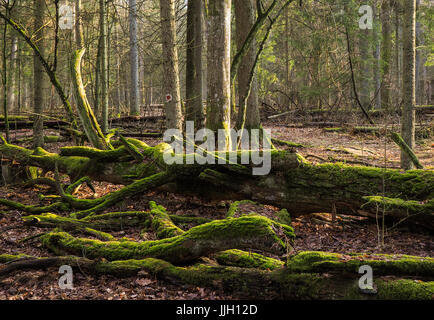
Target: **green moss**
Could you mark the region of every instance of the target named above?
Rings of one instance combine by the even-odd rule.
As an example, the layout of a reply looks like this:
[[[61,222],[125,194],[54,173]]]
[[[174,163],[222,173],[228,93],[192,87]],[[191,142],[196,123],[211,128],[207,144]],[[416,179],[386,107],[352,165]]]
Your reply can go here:
[[[259,205],[255,202],[250,200],[242,200],[240,201],[236,201],[232,203],[226,215],[227,218],[229,218],[237,216],[240,212],[240,205],[247,204],[255,205],[255,206]]]
[[[27,258],[31,257],[30,256],[23,254],[14,255],[8,254],[1,254],[0,257],[0,263],[10,263],[19,260]]]
[[[254,216],[256,217],[243,217],[236,219],[217,220],[210,223],[195,227],[179,236],[161,240],[141,242],[127,241],[115,241],[103,242],[96,240],[77,238],[63,232],[54,232],[43,235],[41,239],[43,245],[55,252],[67,251],[76,254],[81,254],[86,251],[86,257],[93,258],[103,257],[109,260],[141,259],[148,257],[152,257],[166,260],[170,262],[179,263],[187,262],[220,251],[231,249],[252,249],[265,250],[277,254],[283,254],[294,236],[293,228],[278,224],[266,218]]]
[[[336,253],[317,252],[305,251],[289,258],[287,262],[287,268],[293,272],[319,272],[323,273],[330,272],[343,272],[358,273],[359,267],[363,265],[368,265],[373,268],[374,274],[385,275],[400,275],[423,276],[429,277],[434,275],[434,259],[430,258],[401,255],[390,255],[378,254],[374,255],[358,254],[345,255]]]
[[[180,235],[185,232],[174,224],[167,213],[166,209],[163,206],[157,205],[154,201],[150,201],[149,204],[151,210],[150,212],[152,216],[152,222],[151,227],[156,231],[157,238],[161,239],[168,238]]]
[[[368,201],[368,202],[362,206],[362,208],[370,206],[376,206],[374,207],[380,206],[382,209],[384,205],[387,211],[391,210],[398,209],[406,211],[409,214],[427,214],[432,215],[434,212],[434,199],[431,199],[423,204],[419,201],[398,199],[394,198],[390,198],[378,196],[372,196],[363,198]]]
[[[219,264],[230,266],[246,268],[256,268],[264,270],[273,270],[281,268],[284,266],[284,262],[276,259],[266,257],[262,255],[255,253],[247,252],[239,250],[229,250],[216,254],[215,258]]]
[[[384,280],[380,280],[376,281],[378,288],[378,299],[399,300],[434,300],[434,282],[425,282],[414,280],[401,279],[399,280],[390,281]]]

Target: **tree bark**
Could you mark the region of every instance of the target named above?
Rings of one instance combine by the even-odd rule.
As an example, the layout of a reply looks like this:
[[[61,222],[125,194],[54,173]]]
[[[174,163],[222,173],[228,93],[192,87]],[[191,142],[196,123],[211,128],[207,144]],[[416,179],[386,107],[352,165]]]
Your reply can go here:
[[[383,72],[381,93],[382,105],[383,108],[387,109],[391,107],[391,76],[392,54],[391,29],[390,25],[391,17],[391,10],[390,1],[383,1],[381,9],[382,31],[383,40],[382,41],[382,48],[381,52],[382,60],[382,68]]]
[[[131,75],[130,100],[131,98],[130,107],[130,115],[140,115],[140,95],[139,72],[139,60],[138,51],[137,28],[137,7],[136,0],[129,0],[129,17],[130,51],[130,59]]]
[[[101,85],[101,113],[102,117],[101,122],[102,122],[101,127],[103,133],[106,134],[108,131],[108,111],[109,106],[108,87],[108,38],[107,15],[107,7],[106,0],[100,0],[99,3],[100,23],[101,53],[101,71],[100,75]]]
[[[34,147],[42,147],[44,144],[43,121],[43,114],[46,102],[46,96],[48,92],[48,85],[44,70],[44,69],[39,58],[35,53],[34,58],[34,98],[33,100],[35,117],[34,128]],[[44,42],[45,32],[44,33],[45,23],[45,0],[34,0],[35,15],[34,26],[35,34],[38,48],[42,57],[46,57],[46,50]]]
[[[203,11],[204,3],[203,5],[202,1],[188,0],[187,17],[187,54],[186,77],[186,120],[195,122],[195,126],[198,130],[202,129],[204,124],[205,118],[203,102],[203,65],[202,61],[203,43],[202,39]]]
[[[178,55],[177,51],[176,40],[175,1],[173,0],[160,0],[160,14],[162,34],[163,52],[163,65],[165,78],[163,84],[163,93],[165,96],[165,108],[167,128],[172,129],[182,130],[182,122],[181,99],[179,75]]]
[[[259,104],[257,76],[255,75],[251,85],[250,93],[245,110],[241,109],[244,105],[243,101],[249,92],[249,77],[252,70],[257,68],[255,61],[256,61],[256,40],[253,40],[250,49],[240,64],[238,75],[238,94],[240,110],[238,112],[237,124],[236,125],[237,128],[256,129],[260,128],[260,118],[258,104]],[[253,0],[234,0],[236,27],[236,40],[238,51],[242,47],[250,31],[253,27],[255,22],[255,12],[253,2]]]
[[[230,147],[231,110],[231,81],[230,77],[231,71],[231,63],[230,59],[231,47],[231,0],[210,0],[208,3],[208,55],[207,59],[208,77],[208,91],[207,112],[206,127],[214,131],[221,129],[225,131],[226,148]]]
[[[403,94],[404,98],[403,105],[401,123],[401,134],[403,139],[410,149],[413,149],[415,145],[415,117],[416,95],[416,65],[416,0],[404,0],[404,4],[403,9],[404,13],[403,20],[403,32],[404,36],[403,43]],[[403,152],[401,154],[401,167],[404,169],[409,170],[414,167],[413,163],[407,153]]]

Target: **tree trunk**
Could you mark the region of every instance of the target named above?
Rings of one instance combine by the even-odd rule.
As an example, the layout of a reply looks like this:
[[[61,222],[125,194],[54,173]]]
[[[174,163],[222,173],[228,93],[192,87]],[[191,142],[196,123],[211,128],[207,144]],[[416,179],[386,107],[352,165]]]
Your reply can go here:
[[[202,39],[203,11],[204,4],[200,1],[192,0],[188,0],[187,19],[187,54],[186,77],[186,121],[193,121],[197,130],[203,129],[205,118],[203,103],[203,89],[202,85],[203,79],[203,65],[202,61],[203,43]]]
[[[78,50],[84,47],[83,30],[82,24],[81,9],[81,4],[82,0],[76,0],[75,3],[75,39]]]
[[[381,91],[381,53],[379,37],[379,24],[375,22],[378,21],[378,17],[377,0],[374,0],[373,7],[374,24],[373,31],[374,47],[373,58],[374,56],[373,65],[374,63],[373,70],[373,74],[375,86],[375,109],[379,110],[382,106]]]
[[[230,80],[231,66],[230,56],[231,50],[231,0],[210,0],[208,3],[208,46],[207,69],[208,69],[207,112],[206,127],[214,131],[221,129],[225,131],[226,148],[230,147],[231,110],[231,78]]]
[[[130,106],[130,115],[140,115],[140,95],[139,72],[139,60],[138,51],[137,28],[137,7],[136,0],[129,0],[129,17],[130,51],[131,80],[130,99],[131,99]]]
[[[77,102],[77,107],[78,113],[86,135],[89,141],[93,147],[100,149],[108,149],[109,146],[105,139],[104,135],[92,110],[88,102],[84,86],[82,82],[80,67],[82,58],[86,49],[76,50],[72,57],[71,66],[71,76],[72,76],[75,93],[75,95]]]
[[[41,63],[40,59],[34,54],[34,98],[33,100],[35,117],[34,128],[34,147],[42,147],[44,144],[43,121],[43,114],[46,101],[46,96],[48,92],[48,83],[44,72],[44,68]],[[35,15],[34,26],[36,43],[42,57],[46,57],[46,50],[44,42],[45,34],[44,30],[45,26],[45,0],[34,0]]]
[[[255,63],[256,59],[256,41],[254,40],[251,45],[250,49],[240,64],[238,75],[238,96],[239,100],[238,104],[240,107],[238,114],[236,128],[257,129],[260,127],[260,118],[258,104],[258,88],[257,77],[255,76],[251,85],[250,95],[247,102],[246,110],[243,110],[243,102],[249,91],[249,80],[252,70],[257,68]],[[255,22],[255,12],[253,2],[252,0],[235,0],[234,3],[235,9],[236,31],[236,40],[238,51],[242,47],[247,37]]]
[[[401,134],[403,139],[410,149],[413,149],[415,145],[415,117],[416,95],[416,83],[415,85],[416,76],[416,0],[404,0],[404,4],[403,9],[404,13],[403,20],[403,32],[404,36],[403,43],[403,50],[404,54],[403,59],[403,97],[404,95],[401,125]],[[407,153],[403,152],[401,154],[401,167],[404,169],[409,170],[414,167],[413,163]]]
[[[164,70],[163,91],[166,116],[167,129],[173,129],[182,130],[182,122],[181,99],[179,75],[178,56],[176,42],[176,25],[175,4],[175,0],[160,0],[160,14],[162,34],[163,52],[163,66]]]
[[[391,28],[390,24],[391,18],[391,12],[390,1],[383,1],[381,10],[382,30],[382,34],[383,38],[382,43],[382,48],[381,52],[383,65],[382,66],[383,72],[381,93],[382,103],[383,108],[387,109],[391,107],[391,75],[390,68],[392,64],[392,55]]]
[[[105,135],[108,131],[108,107],[109,102],[108,91],[108,39],[107,16],[107,7],[106,0],[100,0],[99,4],[100,22],[100,28],[101,50],[101,56],[100,58],[101,68],[100,76],[101,86],[101,124],[102,131]]]
[[[8,86],[7,91],[8,89],[8,99],[7,97],[8,105],[8,110],[16,110],[15,105],[17,100],[16,97],[16,87],[17,69],[18,47],[18,38],[16,34],[13,34],[12,39],[11,51],[10,62]]]
[[[370,108],[371,97],[370,99],[371,78],[369,58],[370,46],[369,36],[370,30],[366,29],[367,30],[359,30],[360,35],[359,42],[360,55],[361,55],[360,59],[361,69],[360,101],[363,106],[368,111]]]

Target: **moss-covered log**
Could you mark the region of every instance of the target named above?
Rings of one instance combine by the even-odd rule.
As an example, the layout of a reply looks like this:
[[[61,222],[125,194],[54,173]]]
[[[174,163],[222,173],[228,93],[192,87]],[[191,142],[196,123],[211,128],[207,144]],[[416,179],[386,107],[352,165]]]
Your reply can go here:
[[[65,232],[54,232],[46,234],[41,237],[42,243],[57,254],[65,252],[80,255],[85,252],[87,258],[94,258],[103,257],[108,260],[141,259],[151,257],[161,259],[178,264],[189,262],[210,254],[231,249],[252,249],[263,250],[277,254],[285,253],[290,248],[290,241],[294,238],[293,228],[281,225],[263,217],[243,217],[236,219],[217,220],[210,223],[195,227],[179,236],[161,240],[141,242],[121,241],[102,242],[97,240],[75,238]]]
[[[5,143],[0,146],[0,155],[27,165],[38,166],[48,171],[53,169],[57,161],[60,172],[66,173],[77,180],[81,177],[88,176],[92,179],[124,184],[133,183],[113,195],[89,201],[77,201],[71,197],[64,196],[64,200],[76,209],[88,211],[78,213],[81,217],[104,210],[118,201],[149,189],[141,188],[156,177],[159,182],[148,184],[155,188],[175,180],[178,192],[190,191],[224,199],[248,199],[286,209],[293,215],[321,212],[327,212],[336,207],[337,213],[373,216],[377,211],[376,207],[371,205],[362,206],[370,201],[366,197],[381,197],[419,202],[426,208],[425,203],[434,198],[434,170],[414,170],[403,173],[398,170],[338,164],[329,164],[313,165],[296,153],[274,150],[270,152],[271,162],[271,172],[265,176],[252,176],[252,165],[240,165],[242,159],[253,156],[251,151],[211,155],[217,164],[188,164],[196,154],[178,155],[182,163],[169,165],[164,160],[164,156],[171,152],[170,146],[164,143],[154,147],[148,147],[145,143],[132,139],[125,139],[143,155],[145,161],[140,163],[129,161],[134,159],[119,140],[112,143],[117,149],[105,151],[82,147],[62,148],[62,155],[49,153],[41,149],[33,151]],[[430,228],[434,227],[433,213],[427,210],[414,214],[403,206],[396,206],[384,214],[394,220],[401,220],[404,216],[406,222],[418,223]],[[125,155],[127,162],[119,161],[119,155]]]
[[[376,293],[366,294],[360,291],[358,285],[359,273],[355,272],[344,275],[333,270],[316,273],[299,272],[283,267],[270,272],[253,268],[244,268],[225,266],[199,264],[187,267],[178,267],[168,262],[150,257],[142,260],[96,261],[83,258],[70,256],[39,258],[35,258],[24,256],[0,255],[0,262],[5,260],[9,262],[6,266],[0,269],[0,276],[5,276],[15,271],[29,269],[45,269],[49,267],[58,267],[65,264],[74,267],[79,272],[91,273],[97,275],[108,274],[120,277],[134,276],[142,270],[160,279],[176,283],[184,283],[202,287],[209,287],[218,288],[247,298],[314,299],[369,299],[432,300],[434,293],[434,282],[409,279],[397,277],[393,278],[376,276],[374,282]]]

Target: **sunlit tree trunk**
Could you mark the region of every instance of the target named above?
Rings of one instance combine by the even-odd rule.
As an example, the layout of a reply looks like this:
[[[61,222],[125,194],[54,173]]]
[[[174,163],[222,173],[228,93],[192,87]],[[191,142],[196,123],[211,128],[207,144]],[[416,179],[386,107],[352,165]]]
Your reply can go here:
[[[129,0],[129,23],[130,45],[130,57],[131,75],[130,100],[131,98],[130,107],[130,115],[140,115],[140,97],[139,74],[139,62],[138,51],[137,28],[137,7],[136,0]]]
[[[208,83],[207,115],[206,124],[207,128],[216,131],[219,129],[224,129],[226,133],[226,145],[229,146],[229,132],[231,125],[231,105],[231,87],[230,74],[231,63],[230,59],[231,37],[231,0],[210,0],[208,3],[208,15],[207,19],[208,25],[208,53],[207,57]]]
[[[84,47],[83,33],[82,23],[81,12],[81,0],[76,0],[75,5],[75,39],[78,49],[80,49]]]
[[[162,32],[163,54],[163,66],[164,70],[163,85],[163,93],[165,96],[165,108],[167,128],[182,130],[182,121],[181,100],[179,74],[178,57],[176,42],[176,32],[175,9],[175,0],[160,0],[160,15]]]
[[[35,147],[40,147],[44,144],[43,121],[43,117],[44,107],[46,103],[46,97],[48,90],[48,83],[44,69],[38,57],[34,54],[34,97],[33,101],[35,114],[33,142]],[[45,22],[44,14],[45,10],[45,0],[34,0],[34,31],[35,29],[34,37],[37,45],[42,56],[46,57],[46,49],[44,41],[45,34],[44,30]]]
[[[100,0],[100,26],[101,48],[101,54],[100,58],[101,68],[100,76],[101,84],[101,115],[102,113],[101,122],[101,127],[104,134],[108,132],[108,106],[109,102],[108,97],[108,43],[107,18],[107,7],[106,0]]]

